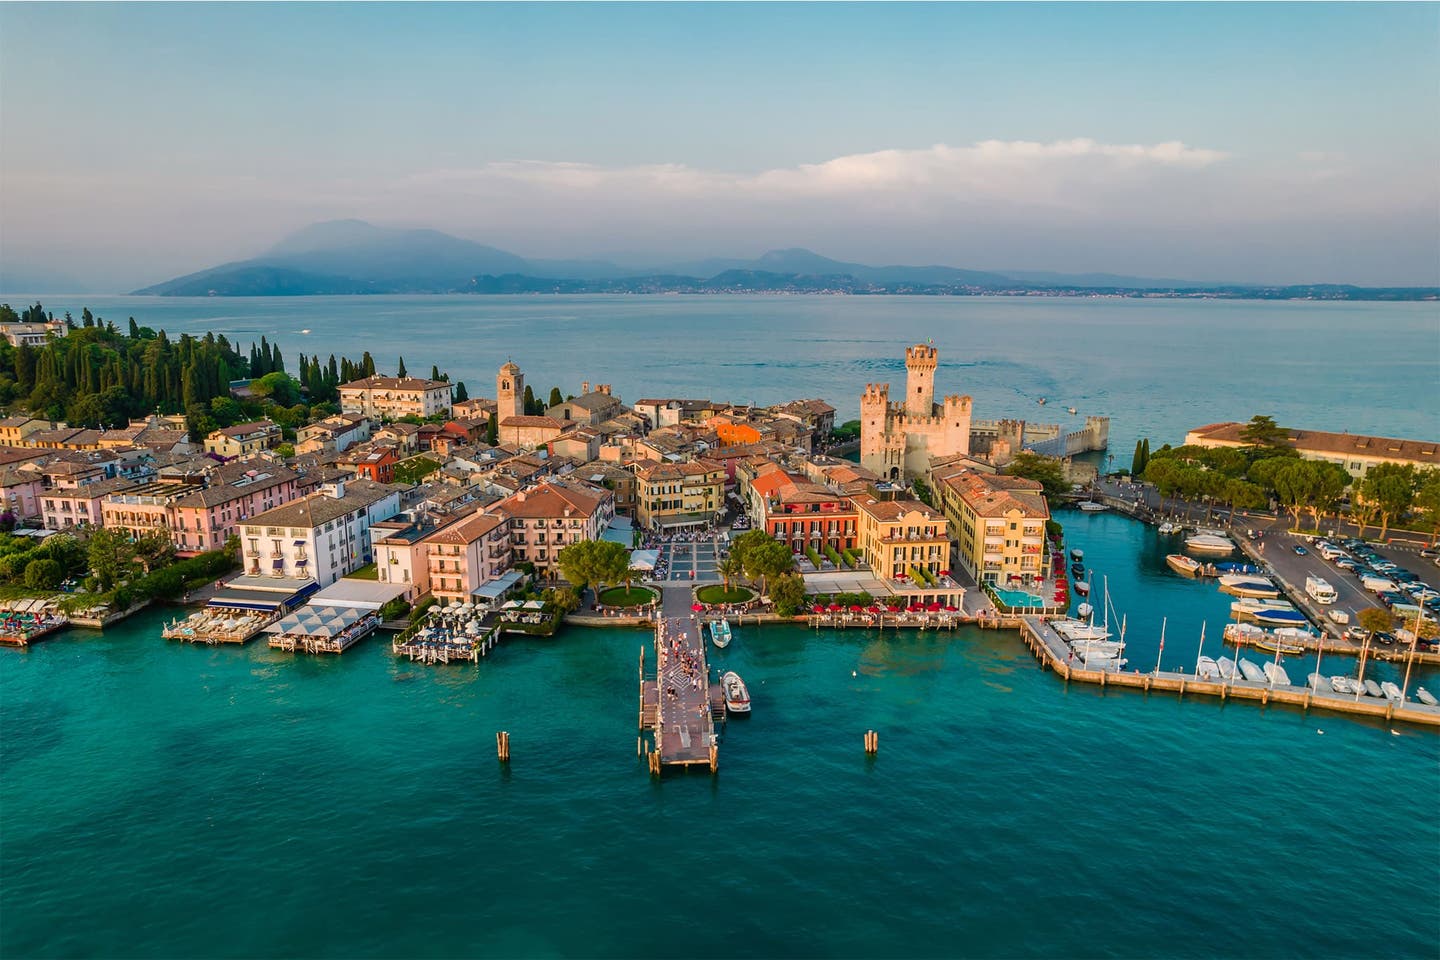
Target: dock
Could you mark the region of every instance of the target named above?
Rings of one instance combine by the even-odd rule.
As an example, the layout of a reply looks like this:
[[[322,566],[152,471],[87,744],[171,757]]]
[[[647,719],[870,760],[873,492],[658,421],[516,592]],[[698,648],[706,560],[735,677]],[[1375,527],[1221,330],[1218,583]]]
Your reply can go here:
[[[68,626],[71,621],[53,601],[38,599],[23,599],[7,602],[0,610],[0,645],[8,646],[25,647],[35,640]]]
[[[232,609],[208,607],[206,609],[192,614],[183,620],[173,619],[162,630],[162,637],[191,643],[215,645],[222,643],[244,644],[257,635],[267,626],[279,619],[279,612],[258,612],[240,613]]]
[[[688,589],[666,589],[665,615],[655,628],[655,679],[646,678],[644,648],[640,655],[640,696],[639,729],[651,732],[653,748],[645,752],[650,773],[658,776],[665,766],[707,765],[713,773],[718,767],[718,737],[715,720],[724,718],[724,698],[718,682],[711,684],[703,631],[697,618],[679,612],[683,601],[688,602]]]
[[[378,628],[380,618],[377,611],[345,607],[319,606],[309,605],[287,615],[264,629],[270,634],[269,645],[272,649],[312,654],[340,654]]]
[[[1176,692],[1180,697],[1190,694],[1259,702],[1263,705],[1275,703],[1297,706],[1304,710],[1317,709],[1340,713],[1371,716],[1390,721],[1401,721],[1430,726],[1440,726],[1440,708],[1413,702],[1397,702],[1370,697],[1341,694],[1329,689],[1315,690],[1308,686],[1281,686],[1239,679],[1222,681],[1203,679],[1194,675],[1170,671],[1130,672],[1087,669],[1075,661],[1068,645],[1040,616],[1021,617],[1021,638],[1043,666],[1052,670],[1065,680],[1154,691]]]

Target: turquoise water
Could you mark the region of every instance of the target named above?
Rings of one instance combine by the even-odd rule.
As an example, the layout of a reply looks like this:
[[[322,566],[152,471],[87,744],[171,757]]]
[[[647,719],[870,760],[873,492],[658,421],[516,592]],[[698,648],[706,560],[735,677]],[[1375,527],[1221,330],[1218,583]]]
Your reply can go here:
[[[1038,608],[1044,606],[1044,601],[1041,597],[1024,591],[1002,588],[995,588],[995,592],[999,599],[1008,607],[1013,609],[1028,608]]]
[[[496,369],[513,357],[539,395],[556,385],[577,394],[583,381],[609,383],[622,398],[685,396],[769,403],[797,397],[824,397],[838,408],[841,419],[858,417],[858,400],[866,382],[888,382],[897,393],[904,383],[903,347],[932,339],[941,352],[936,392],[972,394],[977,418],[1018,417],[1040,422],[1071,421],[1064,408],[1113,417],[1111,451],[1118,466],[1127,463],[1137,437],[1179,444],[1188,429],[1219,420],[1245,420],[1262,411],[1296,427],[1434,439],[1438,431],[1432,398],[1440,363],[1440,303],[1401,304],[1028,298],[768,296],[640,296],[169,298],[41,296],[46,309],[78,315],[84,304],[123,326],[127,317],[171,333],[217,331],[247,343],[263,335],[280,342],[292,370],[299,353],[359,355],[369,349],[382,369],[391,371],[401,354],[413,373],[438,365],[466,383],[473,396],[492,395]],[[33,295],[5,294],[0,299],[23,304]]]
[[[159,640],[160,613],[144,614],[103,635],[75,630],[25,652],[0,651],[0,798],[5,909],[0,916],[0,954],[8,956],[449,956],[460,955],[1213,956],[1435,956],[1440,829],[1433,818],[1440,740],[1432,733],[1280,708],[1066,685],[1037,666],[1013,634],[971,630],[942,634],[743,627],[714,663],[745,675],[756,711],[725,729],[719,776],[695,773],[652,782],[635,756],[636,662],[645,632],[568,630],[553,641],[509,640],[477,667],[421,668],[394,659],[376,637],[338,658],[294,658],[263,647],[202,649]],[[1064,514],[1070,540],[1109,581],[1137,649],[1166,611],[1171,638],[1198,636],[1199,622],[1224,614],[1214,588],[1162,575],[1164,550],[1153,533],[1120,516]],[[496,764],[493,733],[512,731],[511,767]],[[863,755],[862,733],[880,731],[879,757]],[[1168,639],[1165,664],[1193,656]]]

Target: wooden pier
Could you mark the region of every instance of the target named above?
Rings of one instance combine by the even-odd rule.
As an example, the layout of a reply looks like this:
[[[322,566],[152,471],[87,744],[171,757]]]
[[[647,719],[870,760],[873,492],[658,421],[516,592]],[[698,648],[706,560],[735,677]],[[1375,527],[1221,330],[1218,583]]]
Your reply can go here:
[[[1279,686],[1240,679],[1227,681],[1203,679],[1194,675],[1169,671],[1134,673],[1088,669],[1076,664],[1065,641],[1040,617],[1028,616],[1021,619],[1021,638],[1043,664],[1066,680],[1154,691],[1176,692],[1182,698],[1187,694],[1214,696],[1224,700],[1233,699],[1295,705],[1305,710],[1316,709],[1440,727],[1440,707],[1341,694],[1328,689],[1315,690],[1308,686]]]
[[[665,766],[708,765],[712,772],[718,768],[718,738],[715,722],[724,717],[724,697],[719,685],[710,683],[703,632],[697,620],[678,616],[661,619],[655,630],[656,678],[646,679],[644,648],[640,654],[639,682],[640,690],[639,726],[642,732],[640,748],[644,751],[643,732],[650,731],[654,747],[644,752],[650,772],[657,777]]]
[[[71,620],[59,610],[57,605],[51,601],[38,599],[23,599],[7,602],[0,610],[0,645],[7,646],[25,647],[35,640],[62,629],[70,624]]]

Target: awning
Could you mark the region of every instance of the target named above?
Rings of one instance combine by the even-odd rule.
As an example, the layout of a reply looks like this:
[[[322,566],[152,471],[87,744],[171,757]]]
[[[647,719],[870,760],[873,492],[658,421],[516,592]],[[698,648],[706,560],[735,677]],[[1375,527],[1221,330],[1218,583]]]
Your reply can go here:
[[[658,560],[659,552],[655,550],[636,550],[631,553],[629,564],[632,569],[643,571],[649,571],[653,570]]]
[[[247,584],[258,579],[253,577],[241,577],[217,591],[207,605],[227,609],[254,610],[271,612],[295,605],[319,589],[319,585],[314,581],[300,581],[282,578],[275,581],[289,587],[285,590],[261,589]],[[238,581],[246,581],[247,585],[236,586]]]
[[[522,574],[515,570],[509,570],[500,576],[481,585],[471,592],[471,596],[481,600],[491,601],[499,598],[511,589],[520,581]]]
[[[284,563],[283,558],[278,558],[273,560],[273,569],[283,569]]]
[[[303,608],[288,614],[275,623],[263,628],[268,633],[316,636],[331,638],[339,635],[365,617],[372,614],[372,610],[346,606],[327,606],[308,605]]]
[[[687,513],[667,517],[655,518],[655,524],[661,528],[671,528],[704,525],[710,523],[714,516],[707,513]]]
[[[293,545],[298,546],[305,546],[307,541],[298,539],[293,541]]]
[[[311,602],[311,606],[339,606],[352,607],[363,610],[377,610],[393,599],[403,596],[412,585],[353,579],[341,579],[318,593]]]

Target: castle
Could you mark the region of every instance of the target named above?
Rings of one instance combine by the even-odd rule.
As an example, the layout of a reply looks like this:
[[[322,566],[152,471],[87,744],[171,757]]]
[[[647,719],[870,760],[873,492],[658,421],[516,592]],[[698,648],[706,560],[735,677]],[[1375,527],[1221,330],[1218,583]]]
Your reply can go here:
[[[972,400],[970,396],[947,395],[941,405],[934,402],[934,377],[938,364],[938,353],[934,346],[916,345],[906,349],[907,380],[903,402],[890,402],[889,384],[867,384],[861,399],[861,464],[883,478],[901,480],[926,474],[931,458],[970,454]]]

